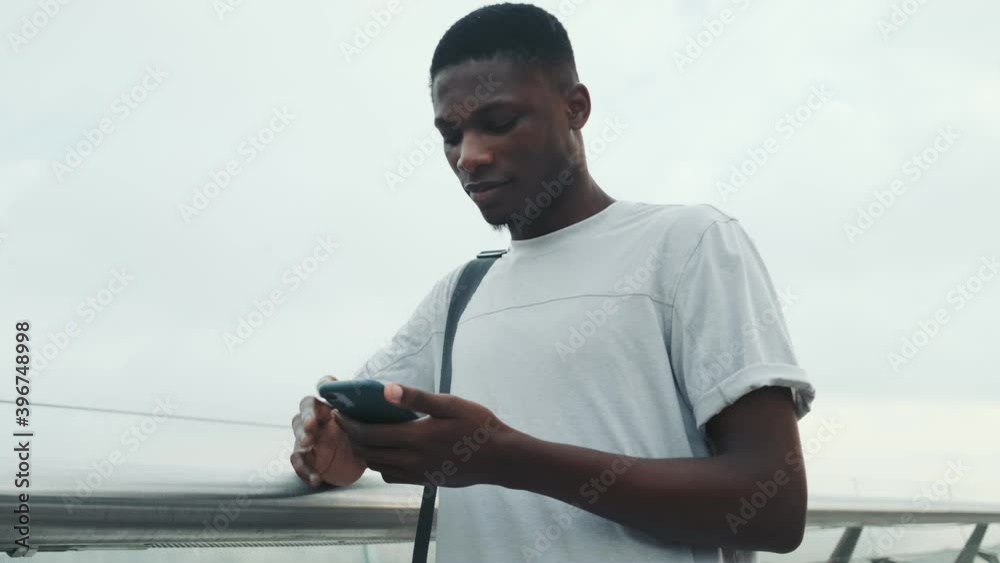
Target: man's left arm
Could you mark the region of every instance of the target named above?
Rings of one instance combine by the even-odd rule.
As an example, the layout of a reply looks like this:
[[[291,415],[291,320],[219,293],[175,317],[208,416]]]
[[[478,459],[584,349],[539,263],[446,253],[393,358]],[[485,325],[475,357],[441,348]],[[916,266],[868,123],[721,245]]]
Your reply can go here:
[[[396,405],[431,416],[402,424],[364,424],[335,413],[336,422],[349,434],[355,453],[365,459],[369,468],[380,472],[385,482],[459,487],[488,484],[529,491],[557,499],[643,532],[663,542],[788,553],[798,546],[803,535],[806,505],[806,488],[795,413],[788,388],[762,387],[743,396],[710,420],[706,428],[716,447],[715,456],[695,458],[643,459],[537,439],[507,426],[484,406],[452,395],[436,394],[392,383],[386,387],[387,398]],[[458,460],[455,453],[463,443],[472,455]]]
[[[795,413],[788,388],[765,387],[746,394],[711,420],[706,428],[717,449],[715,456],[694,458],[644,459],[540,440],[520,433],[511,434],[500,446],[509,462],[494,479],[495,484],[530,491],[567,502],[666,542],[786,553],[794,550],[801,542],[805,525],[806,485]]]

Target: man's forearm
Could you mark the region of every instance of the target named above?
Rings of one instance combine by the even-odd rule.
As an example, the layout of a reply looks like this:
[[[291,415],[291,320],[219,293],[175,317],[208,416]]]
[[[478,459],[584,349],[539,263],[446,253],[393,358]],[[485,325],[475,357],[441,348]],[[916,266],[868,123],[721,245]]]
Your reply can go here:
[[[504,446],[509,463],[499,469],[493,483],[509,488],[531,491],[575,505],[595,514],[646,533],[662,541],[705,546],[786,552],[794,549],[801,540],[805,511],[804,480],[785,467],[786,481],[773,487],[775,492],[761,508],[754,505],[755,513],[748,518],[742,501],[762,492],[759,483],[771,483],[780,467],[754,469],[746,460],[719,456],[705,458],[643,459],[540,440],[515,431]]]

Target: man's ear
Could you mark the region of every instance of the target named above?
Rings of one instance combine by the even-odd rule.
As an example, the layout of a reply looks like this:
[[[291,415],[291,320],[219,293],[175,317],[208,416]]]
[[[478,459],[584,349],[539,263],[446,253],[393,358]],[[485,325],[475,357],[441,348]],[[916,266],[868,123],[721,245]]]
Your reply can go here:
[[[568,121],[571,129],[578,130],[582,129],[589,119],[591,111],[591,101],[589,92],[585,85],[581,83],[577,83],[569,89],[566,95],[566,108]]]

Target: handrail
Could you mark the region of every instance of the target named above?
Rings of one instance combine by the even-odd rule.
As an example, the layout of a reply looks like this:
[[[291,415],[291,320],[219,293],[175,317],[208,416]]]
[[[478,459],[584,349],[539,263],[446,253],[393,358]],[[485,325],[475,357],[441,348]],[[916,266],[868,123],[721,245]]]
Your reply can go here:
[[[306,487],[291,473],[267,482],[203,473],[171,476],[162,472],[143,472],[144,477],[111,480],[83,496],[76,477],[69,479],[69,473],[33,480],[29,498],[31,551],[19,548],[13,522],[0,522],[0,549],[14,555],[26,555],[34,551],[176,547],[355,544],[411,542],[422,494],[421,487],[385,484],[377,474],[368,472],[351,487],[317,490]],[[810,527],[895,526],[914,524],[986,524],[1000,522],[1000,504],[975,504],[941,501],[921,510],[911,502],[895,499],[868,499],[811,497],[806,521]],[[0,506],[19,506],[19,491],[8,484],[0,485]]]

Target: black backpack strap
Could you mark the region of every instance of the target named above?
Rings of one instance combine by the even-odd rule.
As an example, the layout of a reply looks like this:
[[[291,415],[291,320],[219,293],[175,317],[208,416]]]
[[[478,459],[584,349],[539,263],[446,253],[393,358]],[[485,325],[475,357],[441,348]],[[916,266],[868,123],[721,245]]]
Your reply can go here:
[[[478,254],[477,259],[469,262],[461,273],[453,293],[449,307],[444,337],[439,393],[450,393],[452,373],[452,351],[455,335],[460,317],[484,277],[497,258],[505,254],[506,250],[485,251]]]
[[[450,393],[452,370],[452,349],[459,319],[480,283],[495,260],[507,252],[506,249],[480,252],[476,259],[467,263],[460,275],[450,301],[445,331],[439,389],[439,393]],[[425,486],[420,509],[412,560],[413,563],[426,563],[434,512],[436,493],[436,486],[429,484]]]

